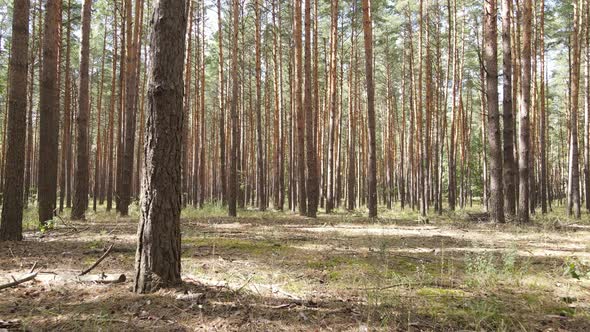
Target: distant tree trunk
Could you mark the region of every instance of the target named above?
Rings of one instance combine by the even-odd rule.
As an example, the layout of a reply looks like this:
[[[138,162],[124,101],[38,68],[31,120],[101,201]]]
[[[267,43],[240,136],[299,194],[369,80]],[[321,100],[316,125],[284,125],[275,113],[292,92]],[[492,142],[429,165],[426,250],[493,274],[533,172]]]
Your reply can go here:
[[[335,155],[334,151],[335,145],[337,106],[338,108],[337,93],[337,83],[338,79],[337,62],[338,34],[338,0],[331,1],[331,17],[330,48],[329,71],[329,86],[328,90],[329,110],[329,117],[327,157],[327,175],[326,184],[327,188],[326,199],[326,213],[331,213],[335,204],[335,190],[334,186],[335,178]]]
[[[104,82],[104,69],[106,53],[106,44],[107,34],[104,30],[103,47],[101,59],[101,76],[98,95],[97,99],[97,138],[96,143],[95,158],[94,163],[95,163],[93,191],[93,211],[97,211],[97,201],[100,195],[100,187],[102,167],[102,163],[101,159],[102,155],[102,139],[101,135],[102,127],[102,101]],[[106,19],[105,21],[105,28],[106,26]]]
[[[540,147],[540,170],[540,185],[541,189],[540,192],[541,208],[543,215],[548,212],[547,198],[548,194],[547,154],[547,113],[546,106],[547,106],[545,90],[546,89],[545,78],[546,67],[545,66],[545,46],[544,42],[545,26],[545,0],[541,0],[540,4],[541,8],[540,15],[540,52],[541,72],[540,103],[541,107],[540,114],[541,117],[540,122],[540,128],[539,132],[540,137],[539,141]]]
[[[355,112],[356,104],[355,96],[356,92],[355,75],[354,71],[357,66],[355,46],[356,48],[356,28],[355,21],[357,4],[356,0],[354,0],[352,5],[351,38],[351,48],[349,74],[349,93],[348,126],[348,162],[347,185],[347,208],[349,211],[353,211],[355,207],[356,197],[355,185],[356,179],[356,134],[356,116]]]
[[[152,27],[150,57],[150,66],[146,136],[147,143],[144,155],[144,173],[141,197],[141,214],[138,235],[138,243],[136,257],[136,274],[134,288],[135,293],[146,293],[181,282],[181,250],[180,215],[182,201],[181,164],[183,109],[183,68],[185,52],[186,20],[185,1],[169,0],[157,0],[152,18]]]
[[[59,120],[59,88],[58,83],[59,43],[59,36],[61,0],[47,0],[46,4],[44,30],[42,77],[40,84],[40,104],[39,141],[43,143],[39,145],[39,161],[44,167],[38,167],[38,196],[39,222],[43,224],[48,221],[53,219],[56,201],[58,152]]]
[[[502,171],[502,146],[498,106],[498,80],[497,57],[497,4],[495,0],[487,0],[485,3],[484,32],[485,36],[484,49],[484,63],[486,71],[486,89],[488,128],[488,141],[490,149],[490,156],[489,160],[490,170],[490,200],[488,205],[490,214],[491,221],[502,223],[505,221],[504,214],[504,207]]]
[[[505,191],[504,200],[504,206],[506,213],[510,216],[514,216],[516,212],[516,188],[515,181],[517,173],[514,157],[514,137],[513,126],[514,128],[512,85],[512,57],[511,24],[512,0],[502,0],[502,36],[503,58],[503,112],[502,116],[503,120],[503,137],[504,141],[503,145],[504,149],[503,159],[504,163],[503,168],[503,183]]]
[[[71,172],[68,154],[71,149],[71,139],[70,135],[71,125],[71,75],[70,71],[71,39],[71,0],[68,0],[67,13],[66,44],[65,64],[64,73],[65,77],[64,92],[64,121],[62,141],[60,182],[59,211],[63,212],[66,193],[71,184]]]
[[[89,54],[90,36],[91,10],[92,0],[84,0],[82,15],[82,34],[80,64],[80,79],[78,99],[77,126],[77,158],[74,186],[74,199],[71,214],[71,218],[74,220],[84,219],[86,210],[88,205],[89,177],[88,120],[90,111],[89,88]]]
[[[274,56],[273,60],[274,70],[275,98],[275,136],[275,146],[276,150],[275,155],[275,172],[274,207],[279,211],[283,210],[284,202],[284,129],[283,106],[282,83],[282,48],[280,6],[280,0],[272,0],[272,18],[275,28],[273,38],[273,52]],[[277,22],[278,15],[278,24]]]
[[[115,9],[113,28],[113,45],[114,51],[112,59],[111,88],[109,111],[108,128],[109,131],[108,136],[108,160],[107,164],[108,170],[107,177],[106,210],[107,212],[111,211],[114,186],[115,165],[114,164],[114,152],[115,148],[114,143],[114,117],[116,94],[117,61],[118,54],[117,31],[117,14]]]
[[[2,142],[7,146],[5,176],[2,210],[0,226],[0,241],[22,241],[23,195],[24,170],[25,162],[25,141],[26,137],[28,64],[29,14],[30,0],[15,0],[13,4],[12,40],[9,69],[10,73],[8,116],[8,123],[7,142]]]
[[[232,63],[231,67],[232,91],[230,110],[231,120],[231,148],[230,169],[228,191],[228,215],[232,217],[237,217],[237,196],[238,188],[237,165],[239,161],[237,159],[237,153],[239,141],[238,130],[238,111],[239,91],[238,70],[238,33],[240,29],[239,26],[239,0],[232,0],[233,29],[232,48]],[[223,127],[218,129],[222,131]]]
[[[574,1],[574,21],[572,34],[570,39],[572,44],[572,60],[570,89],[571,93],[570,110],[570,141],[569,164],[568,189],[568,203],[567,210],[568,216],[572,216],[578,220],[581,216],[580,191],[579,168],[578,128],[579,85],[580,77],[580,56],[581,52],[580,39],[580,27],[581,9],[578,1]]]
[[[33,118],[33,104],[34,88],[35,66],[36,53],[41,44],[37,44],[37,46],[32,45],[30,55],[29,62],[30,74],[28,84],[29,84],[28,91],[28,106],[27,129],[26,143],[27,145],[26,149],[24,181],[24,208],[28,208],[30,194],[30,190],[33,176],[32,169],[34,154],[33,155],[35,143],[34,141]],[[31,40],[34,42],[36,38],[40,41],[41,24],[37,25],[36,17],[42,17],[41,13],[33,10],[33,17],[31,18],[32,26],[32,35]],[[33,8],[36,8],[35,4],[33,2]]]
[[[131,197],[131,190],[133,167],[136,128],[138,91],[137,76],[139,39],[137,37],[139,30],[139,22],[140,16],[138,11],[140,0],[136,0],[135,4],[136,10],[133,25],[131,19],[131,0],[126,0],[127,46],[126,70],[125,117],[124,147],[123,156],[121,186],[120,196],[121,204],[119,211],[123,216],[127,216]],[[131,30],[134,25],[134,31]]]
[[[530,135],[529,112],[531,101],[531,41],[532,19],[532,5],[531,0],[524,0],[524,6],[522,12],[522,18],[523,34],[522,41],[523,45],[521,53],[522,70],[521,79],[521,96],[519,114],[520,119],[519,138],[519,195],[518,218],[521,223],[529,223],[529,167],[530,145]]]
[[[183,114],[185,120],[183,124],[182,162],[182,185],[183,207],[186,207],[192,192],[189,185],[190,179],[189,155],[192,150],[189,143],[191,141],[189,133],[190,123],[191,100],[192,64],[192,41],[193,19],[193,8],[191,0],[187,0],[187,5],[186,6],[188,18],[187,43],[186,50],[184,76],[184,81],[185,85],[184,89]]]
[[[217,0],[218,9],[218,27],[219,49],[219,96],[218,96],[220,112],[219,123],[219,133],[220,165],[221,196],[222,202],[225,205],[228,187],[226,183],[226,157],[225,124],[225,95],[224,90],[225,86],[224,71],[223,40],[222,11],[221,0]],[[232,84],[236,84],[234,81]]]
[[[305,35],[304,58],[305,85],[304,88],[304,113],[306,117],[305,129],[306,131],[306,143],[307,170],[308,176],[306,185],[308,205],[307,206],[307,216],[314,218],[317,216],[319,185],[317,173],[317,156],[315,147],[314,132],[314,111],[312,89],[312,65],[311,42],[312,38],[311,31],[311,0],[305,0]]]
[[[256,153],[256,164],[257,174],[256,178],[257,182],[256,188],[258,203],[258,208],[262,211],[266,211],[266,200],[264,178],[264,153],[262,126],[262,110],[261,105],[262,101],[261,82],[261,70],[260,31],[260,13],[259,2],[258,0],[254,0],[255,24],[255,34],[254,38],[255,44],[255,69],[256,91],[256,100],[255,104],[256,120],[256,140],[257,144]]]
[[[296,119],[295,123],[296,127],[295,136],[297,140],[293,142],[296,152],[296,160],[297,198],[297,202],[299,214],[303,216],[307,214],[306,180],[305,173],[305,115],[303,105],[303,96],[302,92],[303,78],[303,63],[302,33],[301,0],[295,0],[294,4],[293,25],[294,51],[294,70],[295,70],[293,91],[294,105],[293,113]],[[332,2],[332,4],[336,3],[337,7],[337,0]]]
[[[365,51],[366,73],[367,95],[367,115],[369,143],[369,152],[368,179],[367,183],[368,187],[368,200],[369,218],[377,217],[377,188],[376,141],[375,106],[375,95],[373,77],[373,38],[372,23],[371,0],[362,0],[363,16],[363,22]]]

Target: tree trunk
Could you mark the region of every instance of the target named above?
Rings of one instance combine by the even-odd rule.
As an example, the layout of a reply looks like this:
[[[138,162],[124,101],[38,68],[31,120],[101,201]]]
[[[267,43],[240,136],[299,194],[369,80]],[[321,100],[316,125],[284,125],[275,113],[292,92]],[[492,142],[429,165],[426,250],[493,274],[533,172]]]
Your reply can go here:
[[[232,48],[232,66],[231,70],[232,86],[232,91],[230,112],[231,118],[231,148],[230,169],[228,191],[228,214],[232,217],[237,217],[237,196],[238,188],[237,165],[239,161],[237,159],[237,153],[239,141],[238,130],[238,108],[239,94],[238,67],[238,43],[239,21],[239,0],[232,0],[233,29]],[[223,131],[224,127],[220,127],[219,130]]]
[[[72,220],[80,220],[85,218],[85,213],[88,205],[89,177],[88,171],[89,167],[88,134],[88,120],[90,111],[89,90],[89,57],[91,9],[92,0],[84,0],[82,19],[82,34],[80,64],[80,79],[78,99],[77,126],[77,164],[74,185],[75,183],[74,199],[71,214]]]
[[[8,116],[8,123],[7,142],[6,161],[4,189],[4,196],[0,226],[0,241],[22,241],[23,195],[23,190],[25,159],[25,141],[26,137],[28,66],[29,12],[30,0],[15,0],[13,6],[12,41],[9,70],[10,74]]]
[[[38,196],[39,222],[43,224],[48,221],[53,219],[56,201],[58,152],[59,120],[59,87],[56,83],[58,79],[59,47],[59,36],[61,0],[47,0],[46,4],[43,43],[43,61],[40,88],[40,102],[39,142],[43,142],[39,146],[39,161],[44,166],[38,168]]]
[[[498,79],[497,56],[497,4],[495,0],[489,0],[485,2],[484,33],[485,37],[484,46],[484,64],[486,71],[486,88],[488,127],[488,141],[490,149],[489,157],[490,173],[490,199],[488,204],[491,221],[502,223],[505,221],[504,216],[503,182],[502,177],[502,145],[500,127],[498,104]]]
[[[503,58],[503,112],[502,116],[503,120],[503,146],[504,150],[503,159],[504,163],[503,168],[503,183],[505,191],[504,200],[504,206],[506,214],[510,216],[514,216],[516,212],[516,191],[515,178],[517,174],[516,165],[514,158],[514,139],[513,126],[514,128],[512,85],[512,57],[511,22],[512,0],[502,0],[502,36]]]
[[[308,176],[306,185],[307,195],[307,216],[314,218],[317,216],[319,185],[317,173],[317,156],[315,147],[314,132],[314,111],[312,89],[312,65],[311,42],[312,38],[311,31],[311,0],[305,0],[305,30],[304,63],[305,80],[304,93],[304,105],[306,120],[305,126],[306,134],[306,143],[307,170]]]
[[[180,267],[181,244],[180,223],[180,214],[182,202],[181,163],[183,112],[183,68],[185,52],[186,20],[185,1],[169,0],[160,0],[155,3],[152,25],[150,59],[150,66],[146,136],[146,148],[144,154],[144,173],[141,197],[141,214],[138,235],[138,244],[136,256],[136,275],[134,289],[135,293],[146,293],[181,282]]]
[[[522,13],[522,18],[523,34],[522,41],[523,45],[521,53],[522,70],[521,77],[521,94],[519,114],[520,119],[519,138],[519,193],[518,218],[521,223],[529,223],[529,167],[530,145],[530,135],[529,112],[531,100],[531,41],[532,19],[532,7],[531,0],[524,0],[524,7]]]
[[[108,159],[107,166],[108,170],[107,175],[106,210],[107,212],[111,211],[113,194],[115,168],[114,161],[114,152],[115,148],[114,143],[114,117],[116,94],[117,61],[118,54],[117,31],[117,14],[114,15],[113,32],[113,45],[114,51],[112,60],[111,87],[108,126]]]
[[[570,141],[569,164],[568,189],[568,203],[567,210],[568,216],[572,216],[578,220],[581,216],[579,169],[578,129],[579,84],[580,78],[580,56],[581,52],[580,37],[580,18],[581,16],[579,2],[574,0],[574,20],[573,29],[571,37],[572,49],[572,60],[570,90],[571,92],[570,117]]]
[[[376,153],[376,135],[375,112],[375,95],[373,77],[373,38],[372,23],[371,0],[362,0],[363,18],[363,23],[365,50],[366,73],[367,95],[367,113],[369,149],[368,179],[367,183],[368,189],[368,200],[369,218],[377,217],[377,176]]]
[[[330,49],[329,72],[329,86],[327,99],[329,97],[329,119],[327,157],[327,175],[326,184],[327,188],[326,201],[326,213],[331,213],[335,203],[335,190],[334,186],[335,178],[335,150],[336,120],[338,103],[337,100],[337,83],[338,79],[337,64],[338,32],[338,0],[334,0],[331,5],[331,26]]]

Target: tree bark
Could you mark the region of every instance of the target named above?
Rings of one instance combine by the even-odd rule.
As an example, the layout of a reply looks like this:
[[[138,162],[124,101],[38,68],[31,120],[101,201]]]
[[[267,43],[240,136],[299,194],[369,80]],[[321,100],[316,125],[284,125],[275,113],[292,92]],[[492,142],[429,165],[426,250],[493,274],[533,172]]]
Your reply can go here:
[[[580,56],[581,52],[580,39],[580,19],[581,15],[580,10],[580,3],[574,0],[574,20],[573,29],[571,37],[572,49],[572,60],[570,90],[571,91],[570,114],[570,140],[569,163],[568,190],[568,201],[567,210],[568,216],[572,216],[578,220],[581,216],[580,192],[579,169],[578,127],[579,88],[580,74]]]
[[[38,196],[39,222],[43,224],[53,219],[56,202],[57,180],[58,148],[59,124],[59,87],[56,83],[58,79],[59,47],[59,29],[61,21],[60,16],[61,0],[47,0],[46,4],[43,43],[43,61],[40,88],[40,104],[39,141],[43,143],[39,145],[39,161],[44,167],[38,167]]]
[[[9,69],[10,74],[8,116],[8,125],[7,140],[6,163],[2,210],[0,226],[0,241],[10,240],[15,241],[22,241],[23,190],[25,159],[25,141],[26,137],[28,66],[29,24],[29,16],[30,0],[15,0],[13,5],[12,40]]]
[[[91,10],[92,0],[84,0],[82,16],[82,34],[80,64],[80,78],[78,99],[77,126],[77,164],[75,178],[75,184],[74,199],[71,214],[72,220],[80,220],[85,218],[85,214],[88,204],[89,180],[89,162],[88,139],[88,120],[90,111],[89,90],[89,55]]]
[[[313,218],[317,217],[319,187],[319,183],[317,173],[317,156],[315,147],[314,132],[314,111],[312,91],[312,65],[311,42],[312,38],[311,31],[311,0],[305,0],[305,35],[304,58],[305,85],[304,88],[304,106],[306,118],[305,128],[306,132],[306,140],[307,174],[308,174],[306,186],[307,194],[307,216]]]
[[[228,214],[232,217],[237,217],[237,198],[238,186],[237,165],[239,161],[237,159],[237,154],[239,142],[238,129],[238,111],[239,91],[238,70],[238,33],[240,29],[239,26],[239,0],[232,0],[233,29],[232,48],[232,66],[231,70],[232,86],[232,92],[230,109],[231,123],[231,148],[230,169],[228,191]],[[220,127],[220,131],[224,130],[224,128]]]
[[[527,223],[530,221],[529,216],[529,167],[530,145],[530,133],[529,112],[531,100],[531,41],[532,19],[532,5],[531,0],[524,0],[524,4],[522,12],[522,22],[523,30],[521,58],[522,65],[521,82],[521,98],[519,104],[519,115],[520,119],[519,136],[519,193],[518,218],[521,223]]]
[[[373,77],[373,38],[372,23],[371,0],[362,0],[363,14],[363,22],[365,50],[367,97],[367,111],[369,154],[367,190],[368,199],[367,203],[369,211],[369,217],[373,218],[377,217],[377,176],[376,153],[376,135],[375,112],[375,95]]]
[[[488,141],[490,149],[489,157],[490,173],[490,199],[488,204],[491,221],[501,223],[505,222],[504,213],[503,182],[502,177],[502,146],[498,106],[498,80],[497,57],[497,4],[495,0],[487,0],[485,3],[484,32],[485,36],[484,47],[484,63],[486,71],[486,90],[488,126]]]
[[[503,120],[503,146],[504,150],[503,159],[504,163],[503,168],[503,176],[505,193],[504,198],[504,206],[506,214],[510,216],[514,216],[516,212],[516,186],[515,182],[517,173],[514,157],[514,134],[513,130],[514,124],[513,110],[512,79],[512,56],[511,23],[512,0],[502,0],[502,36],[503,58],[503,112],[502,116]]]
[[[183,109],[183,68],[185,52],[186,24],[186,2],[174,0],[156,0],[151,24],[152,28],[150,56],[150,65],[146,135],[146,143],[144,155],[144,173],[141,197],[141,214],[138,235],[138,244],[136,256],[136,275],[134,289],[135,293],[146,293],[181,282],[180,265],[181,236],[180,231],[180,214],[182,202],[181,164]]]

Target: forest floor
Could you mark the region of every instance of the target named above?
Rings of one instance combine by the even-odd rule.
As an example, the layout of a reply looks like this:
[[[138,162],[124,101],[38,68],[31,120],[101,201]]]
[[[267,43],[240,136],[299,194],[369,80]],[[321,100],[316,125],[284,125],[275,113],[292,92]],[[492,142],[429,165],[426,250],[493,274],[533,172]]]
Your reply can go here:
[[[358,214],[341,213],[320,216],[316,221],[287,213],[242,211],[239,219],[227,219],[223,210],[210,206],[204,210],[183,210],[182,229],[182,286],[142,296],[132,293],[137,217],[121,218],[102,212],[88,215],[88,221],[75,223],[58,219],[53,229],[41,231],[29,224],[22,243],[0,242],[0,284],[29,271],[36,261],[40,279],[0,291],[0,327],[11,327],[21,330],[84,331],[88,330],[209,331],[241,330],[252,331],[344,331],[394,330],[405,331],[495,330],[518,331],[587,331],[590,325],[590,221],[574,222],[559,218],[560,213],[537,219],[530,226],[494,225],[482,221],[474,211],[432,216],[429,224],[420,223],[414,213],[395,210],[372,222]],[[113,251],[91,274],[125,273],[127,282],[106,285],[77,281],[75,276],[96,261],[112,243]]]

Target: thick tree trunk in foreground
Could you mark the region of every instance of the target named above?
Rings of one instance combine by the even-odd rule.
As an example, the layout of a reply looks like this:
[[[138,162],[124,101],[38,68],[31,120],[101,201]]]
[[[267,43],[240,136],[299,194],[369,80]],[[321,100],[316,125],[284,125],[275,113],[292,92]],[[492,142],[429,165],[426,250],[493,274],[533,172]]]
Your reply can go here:
[[[144,154],[144,173],[141,197],[141,213],[138,234],[138,244],[136,256],[136,274],[134,291],[138,293],[152,292],[158,288],[176,284],[181,281],[180,270],[180,251],[181,247],[180,214],[182,203],[181,164],[183,109],[183,68],[185,52],[186,20],[185,1],[171,0],[156,0],[152,23],[149,83],[146,134],[146,142]]]
[[[376,142],[375,97],[373,74],[373,39],[371,9],[371,0],[362,0],[363,18],[363,23],[365,47],[366,76],[367,92],[367,111],[369,151],[368,178],[367,184],[368,186],[368,200],[369,218],[377,217],[377,187]]]
[[[521,58],[522,63],[521,86],[522,91],[521,96],[519,114],[520,121],[519,134],[519,195],[518,218],[521,223],[529,223],[529,168],[530,146],[530,133],[529,112],[531,101],[531,41],[532,19],[532,7],[531,0],[524,0],[523,16],[522,20],[523,32]]]
[[[0,241],[11,240],[22,241],[23,193],[23,184],[24,180],[27,104],[28,47],[29,31],[29,14],[30,0],[15,0],[13,7],[13,17],[12,28],[13,34],[9,67],[10,75],[10,83],[8,113],[8,124],[7,141],[5,182],[3,192],[4,196],[0,226]]]
[[[82,35],[80,65],[80,78],[78,99],[77,126],[78,135],[76,140],[77,146],[77,165],[75,175],[75,180],[74,199],[71,214],[71,218],[74,220],[84,219],[86,210],[88,205],[89,179],[89,167],[88,122],[90,110],[89,89],[89,54],[90,34],[91,10],[92,0],[85,0],[84,3],[82,17]]]
[[[484,15],[484,32],[485,36],[484,49],[484,64],[486,71],[486,87],[488,128],[488,139],[490,150],[490,156],[489,160],[490,170],[490,199],[488,204],[491,222],[505,222],[504,215],[503,183],[502,174],[502,147],[498,106],[498,79],[497,56],[497,4],[495,0],[487,0],[485,3]]]
[[[56,201],[57,180],[59,113],[59,96],[58,75],[59,33],[61,0],[47,0],[46,4],[43,43],[43,60],[40,87],[40,107],[39,140],[39,161],[44,167],[38,167],[38,196],[39,222],[44,223],[53,219]]]

